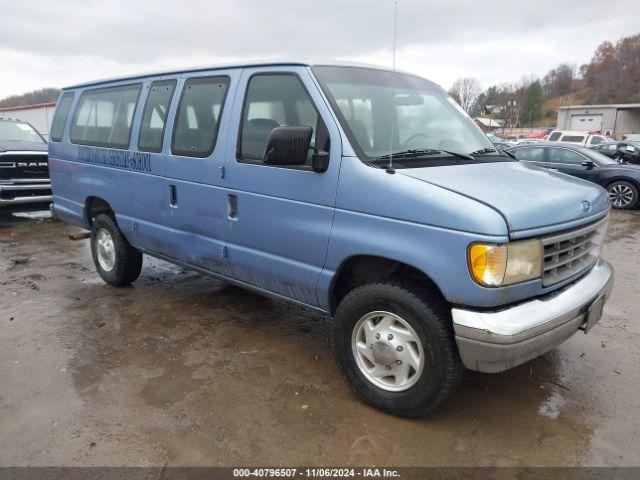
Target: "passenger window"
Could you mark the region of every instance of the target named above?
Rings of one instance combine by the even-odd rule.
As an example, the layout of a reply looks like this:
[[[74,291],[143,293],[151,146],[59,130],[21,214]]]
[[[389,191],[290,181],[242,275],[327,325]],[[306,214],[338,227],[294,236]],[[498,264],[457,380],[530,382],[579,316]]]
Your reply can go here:
[[[583,142],[584,140],[584,136],[566,135],[562,137],[561,141],[564,142]]]
[[[70,139],[72,143],[114,148],[128,148],[130,139],[133,116],[141,88],[141,84],[90,90],[85,91],[81,96],[73,118],[70,134]]]
[[[590,144],[595,145],[601,144],[604,140],[603,137],[597,136],[593,136],[590,141]]]
[[[74,96],[74,92],[67,92],[62,95],[58,103],[51,127],[50,136],[51,140],[57,142],[61,141],[63,135],[66,122]]]
[[[138,149],[142,151],[155,152],[161,152],[162,148],[167,115],[176,85],[176,80],[168,80],[166,81],[156,81],[151,84],[143,114],[138,141]]]
[[[185,83],[182,93],[173,131],[172,153],[185,156],[198,157],[208,157],[214,150],[219,127],[219,123],[229,84],[229,77],[189,78]]]
[[[560,148],[553,148],[549,150],[549,160],[551,163],[574,164],[582,164],[585,160],[585,158],[575,152],[571,150]]]
[[[527,161],[531,161],[544,162],[544,148],[522,148],[514,151],[513,152],[518,160]]]
[[[292,74],[259,74],[252,77],[248,84],[242,120],[238,156],[238,160],[242,162],[263,163],[268,137],[273,129],[282,126],[310,126],[313,130],[312,138],[307,160],[307,166],[311,165],[314,145],[322,143],[320,150],[328,150],[328,133],[312,102],[298,77]]]

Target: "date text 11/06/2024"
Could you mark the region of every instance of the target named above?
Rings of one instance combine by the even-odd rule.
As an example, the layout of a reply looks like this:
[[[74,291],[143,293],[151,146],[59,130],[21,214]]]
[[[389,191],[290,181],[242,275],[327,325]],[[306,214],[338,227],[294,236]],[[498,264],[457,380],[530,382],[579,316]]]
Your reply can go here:
[[[289,468],[256,468],[254,469],[234,469],[233,474],[234,478],[250,477],[263,478],[269,478],[273,477],[286,478],[304,477],[309,478],[355,478],[359,477],[364,478],[400,478],[400,474],[398,470],[383,468],[307,468],[303,469]]]

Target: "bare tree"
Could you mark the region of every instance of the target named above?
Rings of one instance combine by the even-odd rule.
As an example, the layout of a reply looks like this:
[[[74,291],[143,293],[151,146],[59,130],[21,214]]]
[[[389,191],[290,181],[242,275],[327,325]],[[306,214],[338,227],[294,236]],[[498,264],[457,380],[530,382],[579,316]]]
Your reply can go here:
[[[460,105],[465,111],[469,112],[474,105],[477,98],[482,92],[482,87],[477,79],[467,77],[458,79],[455,81],[449,91],[449,93]]]
[[[544,92],[546,97],[549,98],[565,95],[573,91],[574,83],[576,75],[576,68],[574,64],[564,63],[555,68],[550,70],[545,76],[542,81]]]

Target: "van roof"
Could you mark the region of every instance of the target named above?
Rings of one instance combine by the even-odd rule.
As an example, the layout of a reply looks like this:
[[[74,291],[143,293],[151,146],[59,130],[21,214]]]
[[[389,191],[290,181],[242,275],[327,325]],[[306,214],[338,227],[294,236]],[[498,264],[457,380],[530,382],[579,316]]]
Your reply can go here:
[[[249,67],[274,66],[342,66],[366,68],[390,71],[394,69],[377,65],[339,60],[326,59],[308,60],[291,60],[261,60],[237,63],[222,64],[218,64],[199,67],[186,68],[164,71],[149,72],[136,75],[129,75],[86,82],[65,87],[61,90],[66,90],[129,80],[134,80],[163,75],[170,75],[186,73],[192,73],[213,70],[231,69]],[[398,70],[395,71],[399,73],[409,73]]]

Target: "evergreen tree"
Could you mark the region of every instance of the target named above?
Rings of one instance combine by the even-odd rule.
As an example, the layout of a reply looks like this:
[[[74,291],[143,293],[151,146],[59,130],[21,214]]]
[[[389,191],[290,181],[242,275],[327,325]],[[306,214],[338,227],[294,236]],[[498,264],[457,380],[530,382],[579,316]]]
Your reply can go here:
[[[530,84],[526,90],[526,97],[520,113],[520,124],[529,126],[536,122],[542,118],[542,110],[544,99],[544,94],[542,86],[540,82],[537,80]]]

